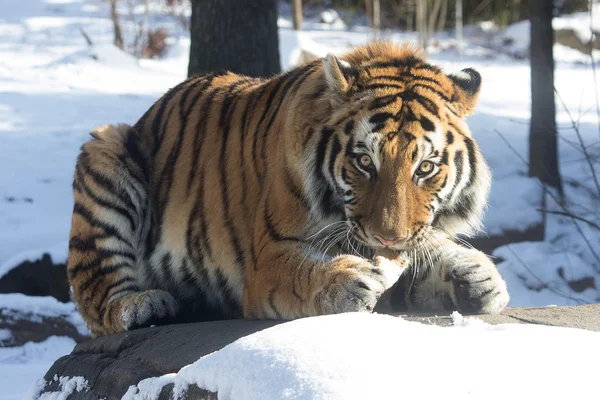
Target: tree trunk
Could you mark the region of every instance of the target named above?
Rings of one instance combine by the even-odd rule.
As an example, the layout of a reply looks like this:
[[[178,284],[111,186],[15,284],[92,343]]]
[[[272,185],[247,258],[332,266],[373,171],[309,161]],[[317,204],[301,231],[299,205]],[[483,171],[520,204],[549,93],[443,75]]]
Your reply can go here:
[[[302,30],[303,17],[302,4],[302,0],[292,0],[292,4],[293,24],[293,29],[298,31]]]
[[[428,44],[427,31],[427,1],[423,0],[417,0],[416,20],[417,26],[417,30],[419,34],[419,43],[422,48],[426,50]]]
[[[114,42],[115,46],[124,51],[124,44],[119,20],[119,16],[117,8],[117,0],[110,0],[111,14],[111,18],[113,23],[114,35]]]
[[[280,67],[278,43],[277,8],[277,0],[192,0],[191,37],[190,58],[188,70],[188,76],[223,70],[259,77],[268,77],[280,72]]]
[[[365,8],[367,21],[367,25],[372,28],[373,26],[373,5],[372,0],[365,0]]]
[[[428,37],[430,40],[433,36],[434,29],[439,13],[441,5],[442,0],[435,0],[433,7],[429,15],[428,20]]]
[[[444,30],[446,22],[448,7],[448,0],[443,0],[442,4],[442,8],[440,12],[440,16],[438,20],[437,29],[435,29],[439,32],[441,32]]]
[[[459,55],[462,55],[463,49],[463,7],[462,0],[456,0],[456,10],[455,15],[456,29],[457,51]]]
[[[517,22],[520,20],[520,14],[521,0],[512,0],[511,6],[510,17],[509,21],[507,22],[510,24]]]
[[[531,31],[530,55],[531,63],[531,115],[529,145],[529,175],[538,178],[544,183],[557,189],[562,194],[561,178],[559,170],[557,132],[555,117],[554,84],[553,76],[554,70],[553,52],[554,32],[552,27],[553,7],[553,1],[529,1],[529,8]]]
[[[380,0],[372,0],[373,25],[373,27],[375,31],[375,35],[378,36],[380,28],[381,28],[381,17],[380,4]]]

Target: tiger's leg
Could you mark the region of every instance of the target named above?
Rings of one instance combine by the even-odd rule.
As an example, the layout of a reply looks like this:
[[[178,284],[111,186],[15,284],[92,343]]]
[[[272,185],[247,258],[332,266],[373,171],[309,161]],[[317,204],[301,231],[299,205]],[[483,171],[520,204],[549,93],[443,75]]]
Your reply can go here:
[[[476,249],[464,247],[448,239],[442,239],[437,242],[438,245],[429,249],[429,256],[424,252],[422,258],[417,261],[393,289],[394,304],[401,303],[410,309],[427,310],[457,310],[464,313],[499,313],[505,308],[509,301],[509,296],[506,284],[492,261],[483,253]]]
[[[272,242],[264,247],[258,256],[256,265],[247,268],[244,295],[244,316],[254,318],[265,318],[288,319],[326,314],[359,311],[372,311],[382,293],[392,286],[406,267],[405,261],[391,261],[383,257],[376,257],[374,261],[350,255],[340,255],[324,262],[314,260],[300,250],[302,246],[283,242]]]
[[[126,125],[113,126],[108,125],[97,128],[91,135],[95,138],[84,144],[77,162],[73,186],[75,201],[69,247],[68,274],[76,303],[93,336],[113,333],[147,325],[156,319],[175,315],[178,304],[170,294],[162,290],[144,290],[141,275],[144,264],[144,242],[148,234],[150,219],[147,160],[137,143],[133,129]]]

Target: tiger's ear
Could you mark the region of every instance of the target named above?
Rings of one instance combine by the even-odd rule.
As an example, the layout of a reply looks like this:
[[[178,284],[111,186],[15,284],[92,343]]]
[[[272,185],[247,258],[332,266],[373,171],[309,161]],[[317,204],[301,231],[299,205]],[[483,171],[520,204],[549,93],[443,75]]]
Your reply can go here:
[[[347,62],[342,60],[338,60],[333,54],[329,53],[325,58],[323,62],[325,80],[327,87],[332,95],[332,100],[336,98],[340,99],[343,98],[345,94],[349,92],[356,82],[356,79],[358,74],[357,69]]]
[[[472,113],[476,105],[481,86],[481,75],[476,70],[469,68],[449,74],[448,76],[453,83],[454,89],[454,95],[451,101],[454,111],[462,117]]]

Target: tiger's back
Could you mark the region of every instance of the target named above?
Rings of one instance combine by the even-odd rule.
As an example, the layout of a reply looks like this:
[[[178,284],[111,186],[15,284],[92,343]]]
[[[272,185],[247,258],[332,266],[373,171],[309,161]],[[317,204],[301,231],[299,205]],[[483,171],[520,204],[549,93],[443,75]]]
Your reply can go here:
[[[265,185],[266,161],[277,145],[277,136],[269,142],[267,132],[283,128],[275,116],[282,103],[275,104],[286,91],[297,90],[307,72],[316,67],[315,62],[301,70],[277,77],[283,84],[273,85],[269,82],[229,73],[216,73],[189,79],[168,92],[148,110],[135,126],[101,127],[91,134],[95,138],[84,145],[78,161],[74,183],[76,204],[71,235],[69,271],[76,302],[85,305],[84,317],[89,312],[88,321],[104,321],[100,334],[122,330],[118,324],[111,330],[104,329],[120,318],[106,313],[107,305],[132,293],[160,288],[158,303],[169,305],[158,313],[169,320],[177,307],[187,311],[176,320],[241,317],[245,267],[255,257],[253,239],[260,197]],[[136,186],[139,191],[135,204],[113,195],[119,191],[112,182],[120,182],[125,192]],[[120,236],[105,247],[89,232],[90,228],[108,236],[118,230]],[[84,191],[79,189],[89,180],[88,176],[96,176],[100,182]],[[102,220],[117,220],[119,228],[102,229]],[[113,244],[123,254],[105,257],[108,248],[113,253]],[[141,316],[130,327],[147,323]],[[83,235],[87,246],[75,246]],[[107,157],[103,163],[90,157]],[[124,164],[135,159],[136,167]],[[82,267],[94,273],[81,274]],[[91,260],[94,250],[99,250],[97,257]],[[91,198],[95,190],[102,193]],[[254,109],[266,110],[257,114]]]

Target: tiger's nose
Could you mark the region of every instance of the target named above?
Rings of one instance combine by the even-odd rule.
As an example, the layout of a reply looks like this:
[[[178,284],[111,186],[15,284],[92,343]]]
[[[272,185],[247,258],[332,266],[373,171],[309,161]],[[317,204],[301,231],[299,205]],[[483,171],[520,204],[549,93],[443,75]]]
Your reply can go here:
[[[382,236],[378,234],[372,234],[372,236],[376,239],[382,244],[389,247],[400,243],[406,241],[406,238],[400,237],[396,237],[392,239],[385,238]]]

